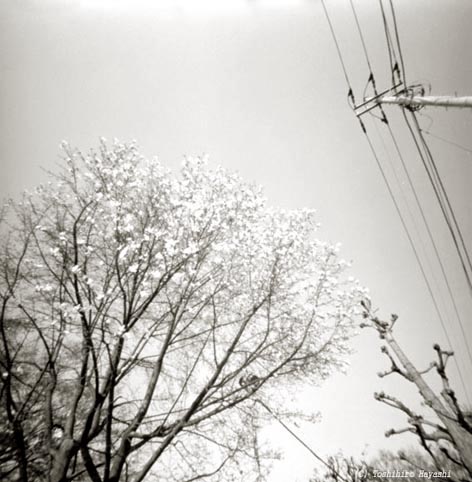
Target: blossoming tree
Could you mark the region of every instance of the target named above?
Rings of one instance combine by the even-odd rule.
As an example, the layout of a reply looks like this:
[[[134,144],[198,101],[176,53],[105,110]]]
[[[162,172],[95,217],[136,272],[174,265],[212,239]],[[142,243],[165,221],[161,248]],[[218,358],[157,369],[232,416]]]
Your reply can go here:
[[[343,274],[347,264],[338,258],[336,247],[314,240],[315,224],[310,210],[288,211],[268,208],[259,189],[220,169],[210,170],[201,159],[185,161],[179,175],[173,175],[154,160],[142,159],[135,145],[104,144],[86,156],[65,146],[67,166],[46,185],[4,209],[0,261],[0,323],[2,378],[2,437],[0,467],[5,480],[93,481],[192,480],[206,477],[216,480],[224,472],[224,480],[241,480],[241,473],[260,464],[254,428],[264,413],[263,403],[282,406],[280,395],[298,382],[320,380],[341,364],[362,289]]]

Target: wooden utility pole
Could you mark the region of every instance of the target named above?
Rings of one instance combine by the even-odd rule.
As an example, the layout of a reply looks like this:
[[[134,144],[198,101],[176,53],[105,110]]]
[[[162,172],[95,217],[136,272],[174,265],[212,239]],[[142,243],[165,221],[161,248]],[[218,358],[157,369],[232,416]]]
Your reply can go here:
[[[472,96],[459,97],[447,96],[422,96],[403,94],[397,95],[386,95],[380,98],[376,101],[380,104],[395,104],[412,108],[419,108],[425,106],[464,108],[472,108]]]
[[[402,88],[404,86],[400,83],[372,97],[367,98],[360,104],[352,106],[358,119],[364,114],[374,109],[383,105],[392,104],[401,106],[413,110],[417,110],[423,107],[427,106],[451,108],[472,108],[472,96],[464,96],[460,97],[454,96],[424,96],[424,88],[418,89],[418,86],[411,87],[406,89]]]

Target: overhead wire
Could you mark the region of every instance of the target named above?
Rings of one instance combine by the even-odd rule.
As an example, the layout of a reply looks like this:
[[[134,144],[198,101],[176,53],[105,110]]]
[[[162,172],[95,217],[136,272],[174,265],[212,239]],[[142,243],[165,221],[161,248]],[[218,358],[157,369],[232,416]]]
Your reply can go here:
[[[423,119],[427,119],[428,123],[428,125],[427,130],[429,131],[433,125],[434,123],[434,119],[429,115],[423,112],[421,111],[423,110],[419,110],[418,113]],[[429,94],[431,91],[431,86],[429,86]]]
[[[392,85],[395,85],[395,74],[399,75],[398,62],[395,51],[392,44],[392,40],[390,30],[388,25],[386,13],[383,5],[382,0],[379,0],[379,2],[386,39],[387,48],[392,78]]]
[[[421,157],[431,183],[432,183],[434,191],[439,203],[449,229],[453,238],[455,246],[458,251],[462,266],[465,272],[469,288],[472,293],[472,282],[465,266],[466,264],[460,251],[458,243],[452,227],[452,222],[455,217],[452,209],[449,204],[447,194],[443,187],[442,182],[431,155],[431,152],[421,132],[417,118],[412,109],[408,109],[411,113],[415,121],[419,136],[424,149],[427,155],[427,161],[422,155],[421,150],[418,145],[412,129],[405,112],[405,107],[402,107],[402,112],[410,132],[414,138],[417,149]],[[400,57],[400,61],[402,68],[402,74],[404,83],[406,86],[406,76],[403,57],[396,16],[395,8],[392,0],[389,1],[394,27],[397,49]],[[470,258],[467,252],[468,263],[470,267]],[[428,169],[428,162],[432,168]],[[383,25],[388,29],[388,24]],[[464,245],[461,234],[462,245]],[[449,211],[445,206],[449,206]],[[460,231],[459,227],[456,228]]]
[[[405,109],[401,109],[409,130],[426,171],[447,226],[450,233],[464,273],[470,291],[472,294],[472,278],[470,272],[472,268],[470,257],[459,226],[448,196],[429,147],[421,134],[421,129],[417,119],[413,112],[411,112],[414,124],[413,128],[407,116]],[[417,132],[418,140],[416,136],[414,128]]]
[[[426,262],[433,276],[433,279],[437,287],[437,281],[429,257],[428,258],[426,247],[423,242],[418,229],[418,225],[415,221],[415,217],[410,206],[405,190],[403,188],[403,183],[399,177],[382,134],[376,122],[374,125],[380,139],[389,164],[392,171],[400,192],[403,198],[408,213],[417,236],[418,241],[422,248],[424,257],[426,258]],[[397,143],[392,131],[389,123],[387,124],[393,142],[396,147],[397,155],[402,158],[403,157],[400,151]],[[416,198],[416,192],[410,181],[409,184]],[[450,337],[445,329],[444,323],[442,323],[446,336],[446,337]],[[443,320],[441,315],[439,316],[441,323]],[[439,291],[443,305],[444,301]],[[410,173],[406,172],[407,179]],[[378,117],[374,115],[375,118],[379,119]]]
[[[414,135],[405,113],[405,108],[401,108],[407,124],[428,175],[452,236],[470,289],[471,285],[470,276],[466,268],[466,264],[472,269],[470,262],[470,257],[464,242],[462,234],[449,201],[448,197],[430,150],[423,135],[414,111],[410,111],[413,117],[424,149],[431,165],[431,169],[428,169],[420,148]],[[458,323],[466,345],[469,359],[472,364],[472,352],[466,336],[464,326],[442,260],[433,237],[423,209],[420,202],[410,176],[397,142],[391,129],[390,125],[386,122],[401,162],[427,230],[441,270]],[[389,0],[395,33],[396,42],[402,68],[403,81],[406,86],[406,74],[395,9],[392,0]],[[382,0],[379,0],[388,46],[390,50],[389,42],[390,37],[388,24],[382,2]],[[462,248],[466,256],[465,260],[459,248],[454,232],[453,225],[456,229],[460,238]],[[462,378],[458,365],[457,366],[459,373]],[[449,209],[449,214],[446,207],[446,205]]]
[[[327,9],[324,0],[320,0],[328,23],[330,28],[331,34],[335,44],[339,61],[341,65],[348,88],[348,97],[352,102],[353,105],[355,105],[355,100],[353,91],[344,61],[336,35]]]
[[[364,54],[369,71],[369,76],[366,84],[364,90],[363,96],[363,100],[365,101],[367,89],[368,89],[369,85],[372,85],[375,96],[378,96],[378,93],[374,76],[365,40],[360,24],[358,16],[355,8],[353,0],[350,0],[350,4],[357,28],[362,46]]]
[[[456,299],[452,290],[446,271],[433,235],[417,193],[397,141],[389,124],[387,125],[398,156],[412,192],[417,206],[424,224],[436,258],[440,267],[442,278],[444,282],[462,335],[465,343],[470,363],[472,364],[472,353],[465,331],[463,322],[457,304]],[[454,345],[452,342],[447,328],[446,321],[440,312],[439,307],[436,310],[441,326],[447,342],[451,349]],[[470,404],[469,397],[464,378],[458,363],[457,358],[453,359],[465,394]],[[445,303],[440,290],[439,292],[443,304]],[[396,176],[397,181],[401,189],[401,184]],[[437,282],[433,272],[433,278],[437,285]],[[429,260],[425,253],[428,264]],[[411,210],[409,211],[412,218]]]
[[[438,180],[439,185],[445,197],[446,203],[451,215],[453,223],[457,231],[464,253],[466,257],[468,267],[472,272],[472,266],[471,257],[469,253],[462,234],[462,231],[458,222],[455,215],[454,210],[450,202],[449,197],[445,188],[431,150],[424,137],[421,127],[414,111],[412,111],[412,115],[416,128],[425,151],[427,154],[434,172]]]
[[[366,61],[369,69],[369,73],[372,74],[372,69],[367,49],[365,41],[364,36],[361,29],[359,19],[354,5],[353,0],[350,0],[350,3],[351,7],[355,20],[362,45]]]
[[[437,305],[428,279],[427,278],[424,268],[415,245],[396,198],[386,174],[379,157],[375,149],[372,141],[368,133],[366,131],[365,136],[372,154],[380,172],[394,206],[411,246],[414,255],[422,273],[434,304]]]
[[[320,462],[331,471],[333,472],[336,477],[340,480],[344,482],[349,482],[346,478],[341,475],[334,467],[327,462],[313,450],[307,442],[306,442],[283,422],[280,417],[275,414],[266,404],[259,399],[256,399],[256,403],[257,402],[266,409],[271,416],[294,438],[303,446]]]
[[[437,188],[434,182],[432,175],[428,167],[427,162],[412,128],[408,120],[404,111],[402,109],[407,124],[421,159],[427,173],[436,195],[438,197]],[[464,343],[466,347],[469,359],[472,357],[470,345],[464,327],[457,309],[456,301],[453,301],[454,310],[458,316],[459,324]],[[470,406],[472,404],[469,397],[464,378],[459,368],[456,357],[454,357],[454,363],[456,367],[467,399]],[[461,265],[467,279],[469,288],[470,290],[470,281],[465,264],[458,248],[454,233],[451,232],[457,252],[458,250]],[[456,298],[452,295],[452,290],[448,281],[446,285],[449,292],[453,300]],[[440,200],[438,199],[444,215],[446,214]],[[448,223],[449,228],[451,228]],[[447,279],[446,275],[445,279]]]
[[[433,133],[428,130],[422,129],[422,132],[427,135],[442,141],[446,143],[454,146],[466,152],[471,153],[472,153],[472,149],[466,147],[461,145],[456,142],[452,141]]]
[[[433,235],[421,202],[414,186],[410,173],[400,149],[400,148],[389,123],[387,126],[403,169],[405,173],[408,183],[413,194],[423,222],[426,228],[427,233],[432,246],[441,271],[442,277],[446,286],[460,329],[466,343],[469,360],[472,366],[472,351],[468,343],[464,327],[454,294],[452,290],[446,270]],[[446,331],[445,326],[442,328]]]
[[[434,293],[415,244],[394,194],[375,148],[362,120],[358,117],[360,123],[380,172],[404,229],[425,282],[428,291],[440,321],[448,343],[452,347],[451,341]],[[395,10],[392,1],[390,0],[391,13],[394,25],[396,44],[396,49],[400,58],[401,70],[401,74],[399,71],[395,53],[395,49],[392,44],[391,36],[382,2],[379,0],[383,18],[389,54],[390,65],[392,69],[392,80],[394,80],[395,71],[406,86],[406,79],[403,55],[400,42]],[[350,93],[353,97],[352,89],[349,78],[333,25],[329,16],[324,0],[322,0],[322,5],[328,22],[338,55]],[[350,0],[351,5],[369,70],[369,77],[368,84],[371,82],[376,92],[375,82],[364,36],[361,29],[359,19],[352,0]],[[397,152],[401,156],[398,145],[381,105],[379,105],[382,115],[380,119],[389,127],[389,131],[396,146]],[[469,398],[467,392],[463,375],[456,360],[455,360],[458,373],[467,398]],[[431,240],[434,245],[437,252],[438,260],[442,267],[441,271],[444,276],[445,271],[431,233]],[[448,292],[452,293],[447,276],[445,281],[448,288]],[[411,179],[408,173],[409,182],[413,190],[414,188]],[[452,298],[455,312],[457,307],[456,301]],[[413,192],[418,203],[420,201],[415,191]],[[425,213],[421,206],[422,215],[426,221]],[[395,58],[395,63],[392,68],[392,62]],[[462,332],[463,330],[462,322],[460,322]],[[431,232],[429,226],[427,231]],[[467,351],[471,352],[469,346]],[[406,166],[403,159],[402,163]]]
[[[419,267],[435,309],[444,331],[449,346],[453,346],[438,304],[429,280],[419,254],[412,237],[409,229],[396,198],[376,150],[368,133],[366,131],[365,135],[371,151],[377,165],[387,188],[387,190],[394,205],[403,228],[405,232]],[[462,375],[459,369],[458,369],[461,379],[463,379]],[[464,382],[464,389],[465,387],[465,380]]]
[[[406,78],[406,74],[404,61],[401,44],[399,35],[399,31],[397,21],[395,9],[392,0],[389,0],[394,29],[395,36],[397,48],[400,60],[401,70],[401,75],[403,82],[405,86],[407,85]]]
[[[463,265],[467,264],[472,271],[472,265],[470,261],[470,256],[464,242],[463,236],[457,221],[446,191],[428,145],[424,137],[416,115],[412,109],[407,109],[410,111],[416,127],[421,143],[426,154],[432,171],[427,169],[430,180],[432,183],[438,200],[440,204],[445,218],[450,230]],[[396,42],[402,68],[403,81],[406,86],[406,78],[405,67],[400,39],[395,9],[392,0],[389,0],[394,27]],[[451,224],[456,228],[458,236],[466,257],[466,264],[463,260],[463,257],[460,252],[454,231]],[[413,134],[413,130],[410,127],[405,111],[405,107],[402,107],[402,111],[411,133]],[[467,283],[472,292],[472,284],[469,275],[466,270]]]
[[[451,294],[455,310],[458,314],[457,306],[450,287],[437,247],[418,196],[400,149],[384,111],[381,108],[382,114],[382,121],[386,124],[405,173],[410,187],[413,193],[417,205],[419,209],[424,223],[427,229],[429,237],[432,243],[439,263],[449,291]],[[379,0],[387,43],[391,68],[392,66],[392,60],[394,57],[396,62],[395,50],[391,46],[391,36],[382,0]],[[392,17],[394,25],[397,47],[401,60],[404,83],[405,81],[405,71],[401,46],[396,18],[396,15],[392,0],[389,0],[390,4]],[[351,4],[362,41],[362,43],[365,53],[368,59],[364,38],[361,32],[360,25],[351,0]],[[369,61],[370,72],[372,72]],[[472,363],[472,354],[470,357]]]
[[[427,288],[429,294],[432,300],[433,305],[442,327],[448,344],[451,348],[453,346],[438,304],[423,264],[408,227],[387,177],[378,155],[375,149],[369,134],[365,130],[364,134],[368,142],[369,146],[383,179],[401,222],[401,223],[413,252],[415,258],[419,267]],[[456,359],[454,359],[455,364],[467,399],[470,405],[470,401],[467,390],[464,377]]]
[[[444,280],[462,335],[465,341],[470,362],[472,363],[472,353],[466,336],[464,327],[448,277],[433,235],[409,172],[399,146],[382,106],[379,105],[382,115],[380,119],[386,125],[412,192],[424,223]],[[406,233],[418,263],[432,300],[449,347],[453,347],[445,322],[435,298],[431,285],[412,238],[395,197],[370,138],[364,126],[362,126],[370,147],[381,173]],[[392,70],[392,82],[394,82],[394,75],[398,67],[395,52],[391,45],[391,37],[382,1],[379,0],[388,48],[390,65]],[[406,82],[405,70],[395,11],[392,1],[390,0],[390,4],[393,21],[398,52],[401,59],[403,82]],[[350,0],[351,5],[370,73],[370,77],[373,77],[372,69],[360,23],[352,0]],[[464,391],[470,404],[470,401],[463,376],[456,358],[455,363]],[[396,64],[392,65],[394,57]],[[397,183],[402,186],[397,177]],[[375,89],[375,80],[372,81]],[[396,177],[396,173],[392,166],[393,171]]]
[[[376,123],[374,123],[378,135],[381,141],[383,148],[399,189],[404,201],[405,205],[413,226],[416,232],[417,238],[422,249],[432,275],[437,287],[437,280],[434,274],[433,269],[421,236],[418,229],[418,223],[415,222],[415,217],[409,204],[407,196],[403,188],[403,184],[398,176],[388,149],[382,134]],[[421,205],[419,203],[414,185],[413,185],[408,171],[403,164],[403,157],[395,138],[389,122],[387,126],[398,156],[402,161],[403,172],[406,174],[409,186],[412,191],[419,209],[422,214],[424,222],[428,231],[429,231],[429,226],[426,220],[425,220]],[[443,323],[442,323],[446,336],[448,337],[447,329],[446,331]],[[431,240],[434,246],[435,246],[434,240],[432,238]],[[441,295],[441,299],[444,305],[444,301]],[[440,314],[440,321],[442,321],[442,317]]]

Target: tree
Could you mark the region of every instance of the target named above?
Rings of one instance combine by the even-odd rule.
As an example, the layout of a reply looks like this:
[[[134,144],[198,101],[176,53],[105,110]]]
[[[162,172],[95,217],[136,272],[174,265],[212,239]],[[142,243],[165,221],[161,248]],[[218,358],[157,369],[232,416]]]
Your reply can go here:
[[[86,156],[65,146],[66,168],[19,203],[10,202],[3,216],[3,240],[0,261],[0,320],[2,379],[1,400],[6,416],[0,421],[10,443],[2,441],[1,468],[6,480],[91,481],[193,480],[209,477],[216,481],[224,468],[225,480],[241,480],[241,471],[259,463],[261,455],[253,430],[264,411],[259,402],[281,405],[282,392],[302,381],[321,379],[342,364],[362,289],[342,274],[348,264],[338,259],[337,248],[314,239],[313,211],[269,209],[259,189],[220,169],[210,170],[201,159],[186,160],[178,177],[163,168],[157,161],[141,158],[135,145],[104,144]]]
[[[361,482],[365,480],[369,480],[372,475],[372,470],[370,465],[366,461],[362,460],[358,461],[352,457],[348,457],[341,454],[337,454],[328,457],[322,472],[315,470],[315,474],[310,478],[309,482]]]
[[[363,317],[368,321],[360,326],[374,328],[387,344],[380,349],[388,358],[391,364],[390,370],[378,374],[382,377],[396,373],[417,387],[423,402],[434,413],[432,418],[416,413],[396,397],[381,392],[374,395],[377,400],[401,411],[407,415],[409,427],[399,430],[392,429],[386,432],[386,436],[407,432],[411,432],[417,435],[422,447],[430,456],[436,469],[440,471],[444,469],[443,457],[438,457],[438,453],[442,453],[449,461],[453,463],[459,472],[468,474],[468,478],[472,477],[472,418],[469,412],[463,408],[457,399],[455,392],[452,388],[446,371],[447,363],[453,352],[444,350],[436,343],[433,347],[437,356],[437,360],[431,363],[427,369],[422,371],[418,370],[409,359],[399,345],[393,334],[393,328],[399,316],[393,314],[389,321],[379,319],[373,311],[369,300],[363,300],[362,305],[364,309]],[[423,375],[433,369],[439,375],[443,388],[438,396],[424,379]]]
[[[458,401],[447,374],[447,361],[453,356],[453,352],[443,350],[437,343],[433,346],[438,360],[431,363],[427,369],[421,371],[416,368],[403,351],[394,336],[393,329],[399,317],[393,313],[388,321],[380,319],[372,308],[371,300],[367,298],[361,301],[364,321],[360,328],[373,328],[387,344],[380,349],[387,357],[391,365],[389,370],[379,373],[380,377],[398,374],[418,388],[423,404],[432,411],[432,417],[417,413],[396,397],[382,392],[373,394],[377,400],[401,411],[407,415],[409,425],[401,430],[391,429],[386,432],[386,437],[407,432],[417,434],[423,452],[414,449],[402,450],[395,454],[388,451],[381,451],[370,460],[347,457],[341,454],[328,457],[323,472],[316,471],[310,482],[333,481],[339,482],[386,481],[399,477],[403,480],[412,482],[426,478],[455,482],[470,482],[472,475],[472,420],[471,411],[464,408]],[[441,379],[443,389],[438,396],[426,382],[423,375],[434,369]]]
[[[406,449],[396,453],[382,450],[368,460],[364,458],[357,459],[339,454],[327,458],[327,466],[320,474],[319,470],[310,480],[310,482],[353,482],[372,481],[387,482],[393,479],[400,479],[406,482],[415,482],[419,480],[432,478],[439,481],[462,482],[471,481],[465,469],[459,468],[441,451],[435,450],[436,461],[441,465],[440,471],[429,455],[414,449]]]

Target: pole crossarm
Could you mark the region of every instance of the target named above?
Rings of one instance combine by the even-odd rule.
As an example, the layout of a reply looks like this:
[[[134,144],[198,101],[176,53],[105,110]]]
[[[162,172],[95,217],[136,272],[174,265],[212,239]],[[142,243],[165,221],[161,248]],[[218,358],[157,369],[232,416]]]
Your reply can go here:
[[[389,94],[391,95],[396,93],[398,88],[399,88],[403,85],[401,81],[394,86],[379,93],[373,97],[367,98],[360,104],[352,106],[357,117],[359,117],[375,108],[379,106],[382,98]]]

